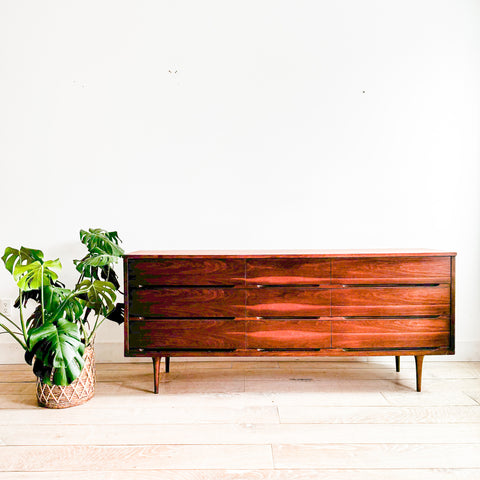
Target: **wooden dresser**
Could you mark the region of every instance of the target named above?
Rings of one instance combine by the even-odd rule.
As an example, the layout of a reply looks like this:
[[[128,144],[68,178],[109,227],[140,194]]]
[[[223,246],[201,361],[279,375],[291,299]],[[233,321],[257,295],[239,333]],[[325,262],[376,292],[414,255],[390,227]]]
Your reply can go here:
[[[417,371],[417,391],[421,391],[421,374],[424,355],[454,354],[455,253],[424,250],[394,251],[311,251],[142,251],[124,255],[125,287],[125,356],[151,356],[154,364],[154,391],[158,394],[160,359],[165,356],[168,370],[170,356],[356,356],[387,355],[396,356],[397,372],[401,355],[415,355]]]

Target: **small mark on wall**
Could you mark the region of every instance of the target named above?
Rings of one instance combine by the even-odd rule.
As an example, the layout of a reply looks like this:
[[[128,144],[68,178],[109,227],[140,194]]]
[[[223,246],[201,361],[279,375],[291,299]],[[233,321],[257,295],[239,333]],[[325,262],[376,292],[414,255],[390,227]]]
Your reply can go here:
[[[86,84],[78,82],[79,81],[73,80],[72,82],[75,87],[79,87],[84,88],[86,87]]]
[[[176,86],[176,87],[180,87],[180,83],[181,75],[179,75],[179,70],[176,68],[170,68],[169,70],[168,68],[168,73],[171,79],[172,84]]]

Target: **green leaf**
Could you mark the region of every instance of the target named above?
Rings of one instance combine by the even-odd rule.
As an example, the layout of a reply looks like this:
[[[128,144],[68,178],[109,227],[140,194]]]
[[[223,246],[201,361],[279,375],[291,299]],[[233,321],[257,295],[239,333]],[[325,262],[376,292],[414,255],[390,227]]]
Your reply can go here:
[[[118,245],[120,241],[117,232],[110,232],[98,228],[88,230],[90,231],[80,230],[80,240],[88,247],[88,255],[81,260],[75,260],[76,269],[81,273],[82,277],[99,280],[101,276],[105,280],[110,280],[108,275],[103,274],[105,269],[112,269],[114,264],[118,262],[124,252],[122,248]]]
[[[20,255],[22,260],[22,262],[29,262],[38,261],[43,262],[44,255],[42,251],[41,250],[31,249],[25,247],[21,247],[20,251]]]
[[[25,291],[37,289],[50,284],[58,279],[58,275],[51,269],[54,268],[61,269],[61,264],[58,258],[57,260],[51,260],[41,263],[43,262],[37,260],[27,264],[26,265],[16,264],[13,271],[14,278],[20,290]]]
[[[88,300],[85,306],[95,311],[95,313],[105,316],[115,308],[116,293],[115,286],[109,282],[97,280],[92,281],[89,279],[84,279],[79,285],[80,288],[87,289],[87,296]]]
[[[20,250],[16,249],[9,247],[8,246],[5,250],[3,257],[2,255],[2,260],[4,263],[7,270],[11,273],[13,273],[13,270],[17,262],[19,261],[20,257]]]
[[[30,352],[36,356],[36,371],[41,372],[42,380],[46,383],[50,383],[53,375],[53,383],[57,385],[68,385],[79,376],[84,364],[83,355],[85,347],[80,338],[80,333],[78,325],[69,321],[64,319],[53,322],[49,322],[39,327],[29,331],[28,343]]]
[[[119,257],[114,255],[105,254],[101,254],[99,255],[95,255],[88,258],[84,261],[82,263],[86,265],[91,266],[97,267],[106,266],[113,263],[117,263],[119,259]]]
[[[76,264],[76,269],[86,277],[91,278],[99,279],[99,269],[102,267],[106,267],[115,263],[117,263],[120,258],[119,256],[107,254],[101,254],[97,255],[93,254],[94,255],[89,255],[82,260],[74,260],[75,266]]]
[[[7,247],[2,258],[3,261],[8,271],[13,274],[14,270],[17,265],[27,265],[34,262],[38,262],[43,263],[43,259],[44,255],[41,250],[30,249],[22,246],[20,250],[9,247]]]
[[[80,319],[83,313],[85,306],[85,302],[71,294],[75,293],[68,289],[52,286],[48,286],[43,289],[44,297],[44,310],[47,319],[52,321],[64,318],[73,322]]]
[[[88,232],[84,230],[80,230],[80,239],[82,243],[86,245],[89,251],[92,255],[107,254],[117,256],[123,255],[124,251],[119,245],[120,239],[117,232],[109,232],[100,228],[94,229],[90,228]]]

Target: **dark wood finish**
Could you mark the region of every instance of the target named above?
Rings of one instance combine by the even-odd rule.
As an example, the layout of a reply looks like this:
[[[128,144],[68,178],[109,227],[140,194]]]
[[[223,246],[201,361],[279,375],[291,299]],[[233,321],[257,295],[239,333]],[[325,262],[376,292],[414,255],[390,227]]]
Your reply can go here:
[[[332,290],[332,316],[375,316],[450,315],[450,285],[440,285],[433,287],[428,286],[412,287],[349,287]]]
[[[349,284],[382,284],[389,283],[412,284],[445,283],[450,282],[450,257],[409,257],[403,258],[338,258],[332,259],[332,283]]]
[[[456,252],[448,252],[425,249],[319,249],[304,249],[302,250],[162,250],[147,250],[137,251],[124,255],[125,259],[146,258],[152,259],[169,258],[173,258],[177,259],[186,258],[271,258],[275,259],[282,258],[326,258],[349,257],[353,258],[372,257],[406,257],[455,256]]]
[[[456,270],[455,266],[456,260],[455,256],[451,256],[451,275],[450,290],[451,288],[450,297],[450,312],[451,310],[450,316],[451,320],[450,327],[450,349],[452,354],[456,353],[455,352],[455,300]]]
[[[416,355],[415,357],[416,371],[416,388],[417,392],[421,392],[422,382],[422,373],[424,356],[422,355]]]
[[[124,335],[124,355],[126,356],[130,355],[129,338],[129,333],[128,331],[130,314],[129,309],[130,286],[128,278],[128,269],[129,261],[125,258],[123,262],[124,284],[124,321],[123,325]]]
[[[294,258],[268,259],[262,258],[258,259],[250,258],[246,260],[246,285],[309,285],[330,284],[331,259]]]
[[[160,367],[161,357],[153,357],[152,359],[153,363],[154,375],[154,393],[157,394],[159,393],[160,373]]]
[[[394,355],[409,356],[413,356],[418,354],[427,355],[452,355],[448,347],[439,347],[441,348],[420,349],[416,350],[408,349],[367,350],[361,350],[355,349],[351,350],[338,348],[322,349],[282,349],[276,350],[258,349],[254,349],[216,350],[163,350],[159,347],[153,354],[158,355],[174,357],[266,357],[278,356],[285,357],[310,357],[314,356],[323,357],[351,357],[390,356]],[[143,357],[152,357],[153,352],[145,350],[143,351],[132,350],[128,356]]]
[[[258,316],[262,317],[271,316],[330,316],[331,293],[329,289],[310,288],[300,287],[266,287],[264,288],[252,288],[246,290],[246,312],[247,316]]]
[[[440,318],[438,319],[393,319],[371,320],[361,319],[341,321],[332,321],[332,348],[363,349],[387,349],[395,348],[402,349],[448,347],[449,341],[449,318]]]
[[[125,355],[154,357],[155,389],[158,393],[160,357],[165,357],[165,371],[169,370],[169,357],[180,356],[351,356],[395,355],[396,371],[400,371],[400,355],[412,355],[416,357],[417,390],[421,389],[423,355],[454,354],[455,254],[423,250],[395,251],[381,250],[311,251],[215,251],[137,252],[125,256]]]
[[[148,259],[134,259],[130,261],[128,271],[130,286],[146,285],[151,286],[174,285],[243,285],[245,282],[245,271],[244,259],[200,258],[185,258],[183,259],[163,259],[153,262]]]
[[[129,331],[131,349],[156,350],[160,344],[164,350],[171,349],[194,349],[213,350],[245,348],[245,322],[231,320],[199,319],[190,320],[184,319],[160,319],[138,320],[131,319]]]
[[[246,348],[273,349],[308,349],[331,348],[331,322],[328,320],[311,320],[270,319],[266,320],[252,320],[246,322]]]
[[[244,316],[245,310],[245,291],[240,289],[212,288],[154,288],[130,289],[130,316],[192,317],[227,317]]]

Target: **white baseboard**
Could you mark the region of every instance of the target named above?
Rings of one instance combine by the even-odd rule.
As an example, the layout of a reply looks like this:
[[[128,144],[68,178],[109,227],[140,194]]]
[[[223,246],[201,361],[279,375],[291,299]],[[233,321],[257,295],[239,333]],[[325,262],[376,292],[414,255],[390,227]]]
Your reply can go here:
[[[391,357],[376,357],[257,357],[259,358],[245,357],[183,357],[182,361],[216,361],[220,360],[237,361],[273,361],[299,360],[306,361],[331,361],[333,360],[344,361],[391,362]],[[124,357],[123,351],[123,343],[113,342],[99,342],[95,343],[96,361],[99,363],[118,363],[141,362],[151,362],[150,358],[140,358]],[[457,342],[455,355],[433,355],[428,357],[428,361],[480,361],[480,341],[473,341],[469,342]],[[0,345],[0,364],[18,364],[24,362],[24,357],[22,349],[16,344],[12,343],[4,343]]]

